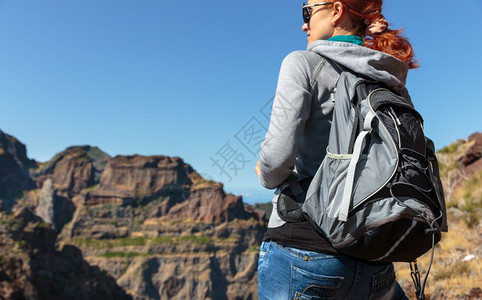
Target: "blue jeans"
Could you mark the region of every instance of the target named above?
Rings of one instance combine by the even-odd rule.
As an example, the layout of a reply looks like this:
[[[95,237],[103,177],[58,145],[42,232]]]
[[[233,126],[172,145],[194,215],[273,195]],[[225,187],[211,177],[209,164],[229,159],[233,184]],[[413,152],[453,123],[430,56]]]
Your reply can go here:
[[[337,256],[283,246],[272,241],[266,241],[261,244],[258,265],[258,290],[259,300],[271,299],[276,300],[292,299],[299,300],[352,299],[360,300],[365,299],[375,300],[382,299],[408,299],[396,280],[393,265],[376,266],[364,263],[356,259],[341,255]]]

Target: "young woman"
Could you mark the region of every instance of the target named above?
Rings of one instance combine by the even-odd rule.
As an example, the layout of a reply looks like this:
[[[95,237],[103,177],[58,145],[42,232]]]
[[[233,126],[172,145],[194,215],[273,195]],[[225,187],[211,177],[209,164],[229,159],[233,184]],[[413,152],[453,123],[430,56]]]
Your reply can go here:
[[[327,147],[331,118],[334,104],[330,97],[340,73],[324,57],[347,68],[381,82],[409,99],[405,84],[408,69],[417,67],[411,45],[407,40],[398,34],[402,31],[389,29],[388,24],[381,13],[383,0],[343,0],[330,2],[310,1],[303,5],[303,31],[307,33],[308,45],[307,50],[290,53],[282,63],[268,131],[261,147],[260,159],[255,169],[261,184],[268,189],[277,188],[289,178],[304,182],[315,174],[323,159]],[[258,292],[261,299],[408,299],[396,281],[392,264],[374,264],[357,260],[338,253],[308,222],[288,223],[282,221],[277,212],[276,201],[280,192],[278,188],[273,199],[273,209],[260,251],[258,269]]]

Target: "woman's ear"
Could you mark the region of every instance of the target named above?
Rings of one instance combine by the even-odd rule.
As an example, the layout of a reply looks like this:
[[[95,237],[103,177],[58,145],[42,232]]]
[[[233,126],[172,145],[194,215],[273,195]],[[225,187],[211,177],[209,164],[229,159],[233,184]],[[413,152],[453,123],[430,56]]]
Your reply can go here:
[[[341,21],[345,12],[345,8],[342,3],[337,1],[333,4],[332,19],[332,25],[335,26]]]

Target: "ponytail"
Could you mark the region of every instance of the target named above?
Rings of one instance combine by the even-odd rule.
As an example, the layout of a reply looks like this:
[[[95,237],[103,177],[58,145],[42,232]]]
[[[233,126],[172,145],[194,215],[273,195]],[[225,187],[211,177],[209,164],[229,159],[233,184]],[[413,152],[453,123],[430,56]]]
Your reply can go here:
[[[401,29],[396,30],[388,28],[388,23],[381,13],[382,4],[382,0],[370,0],[366,1],[354,0],[340,0],[348,8],[348,12],[352,21],[355,25],[360,34],[365,40],[364,46],[368,48],[380,51],[389,54],[406,63],[411,68],[417,68],[419,66],[414,59],[415,54],[412,46],[408,39],[400,35],[402,31]]]
[[[391,55],[408,64],[409,68],[418,68],[419,66],[414,59],[415,54],[412,46],[408,40],[399,34],[403,31],[401,29],[397,30],[387,29],[382,33],[374,36],[368,39],[366,37],[364,45],[365,46],[371,49],[377,50]]]

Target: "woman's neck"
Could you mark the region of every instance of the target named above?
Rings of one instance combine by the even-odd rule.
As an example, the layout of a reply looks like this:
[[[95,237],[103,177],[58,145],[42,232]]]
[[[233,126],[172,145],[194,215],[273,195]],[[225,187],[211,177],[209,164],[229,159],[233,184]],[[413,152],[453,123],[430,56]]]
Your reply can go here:
[[[347,29],[344,27],[336,26],[333,32],[333,36],[344,35],[357,35],[357,32],[355,32],[352,30]]]

